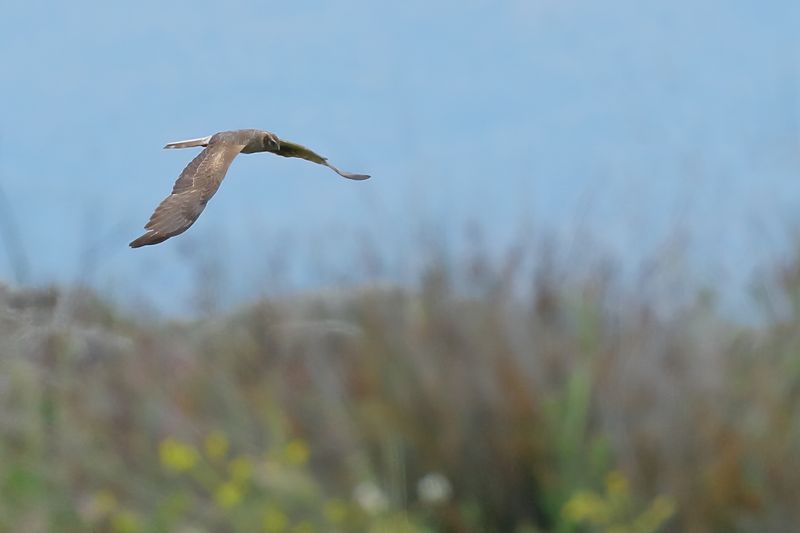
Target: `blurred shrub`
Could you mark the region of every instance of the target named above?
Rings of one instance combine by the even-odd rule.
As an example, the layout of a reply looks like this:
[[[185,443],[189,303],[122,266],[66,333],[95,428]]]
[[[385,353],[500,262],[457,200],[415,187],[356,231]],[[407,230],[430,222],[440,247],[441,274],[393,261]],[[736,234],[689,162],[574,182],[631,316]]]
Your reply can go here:
[[[791,267],[758,295],[766,310],[764,319],[745,324],[729,321],[715,307],[708,291],[693,291],[657,269],[635,282],[617,278],[612,267],[559,261],[553,253],[541,252],[534,263],[520,246],[497,262],[479,253],[451,265],[444,256],[430,264],[408,288],[375,285],[259,301],[230,313],[186,322],[162,322],[114,307],[87,291],[35,291],[0,288],[0,531],[228,532],[370,532],[787,531],[800,520],[796,497],[800,490],[800,332],[795,304],[799,278]]]

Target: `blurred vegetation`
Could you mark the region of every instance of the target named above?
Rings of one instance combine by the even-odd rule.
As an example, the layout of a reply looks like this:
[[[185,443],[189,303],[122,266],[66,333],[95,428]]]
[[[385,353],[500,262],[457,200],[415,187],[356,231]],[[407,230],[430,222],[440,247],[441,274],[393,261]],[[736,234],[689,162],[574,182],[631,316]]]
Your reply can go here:
[[[518,532],[790,531],[800,519],[800,260],[787,263],[753,293],[759,316],[742,324],[724,318],[710,291],[691,288],[667,261],[634,280],[615,278],[613,264],[576,265],[551,252],[515,247],[497,261],[477,251],[460,261],[432,260],[406,288],[378,284],[256,301],[236,310],[189,321],[166,321],[111,304],[87,290],[0,289],[0,531],[223,532]]]

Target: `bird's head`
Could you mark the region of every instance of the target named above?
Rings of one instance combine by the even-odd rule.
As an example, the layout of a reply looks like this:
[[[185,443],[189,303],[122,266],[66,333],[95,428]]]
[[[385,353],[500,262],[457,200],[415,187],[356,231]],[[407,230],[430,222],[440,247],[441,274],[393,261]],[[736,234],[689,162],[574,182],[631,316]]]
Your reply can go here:
[[[272,152],[278,152],[280,149],[280,142],[278,138],[275,134],[268,132],[262,132],[261,142],[264,150]]]

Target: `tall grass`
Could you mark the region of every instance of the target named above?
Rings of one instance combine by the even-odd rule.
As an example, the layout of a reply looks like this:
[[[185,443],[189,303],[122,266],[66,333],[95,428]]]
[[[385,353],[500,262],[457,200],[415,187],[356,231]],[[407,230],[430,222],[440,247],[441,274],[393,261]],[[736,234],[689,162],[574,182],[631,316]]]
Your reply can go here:
[[[577,266],[556,259],[557,254],[518,246],[496,261],[478,251],[460,261],[432,260],[407,288],[368,283],[361,288],[261,299],[236,310],[191,321],[158,321],[111,304],[85,290],[0,289],[0,529],[4,531],[240,531],[244,532],[377,531],[527,532],[540,531],[788,531],[800,521],[800,350],[800,261],[783,265],[758,296],[764,318],[744,326],[725,319],[708,291],[663,283],[657,273],[636,281],[617,278],[611,263]]]

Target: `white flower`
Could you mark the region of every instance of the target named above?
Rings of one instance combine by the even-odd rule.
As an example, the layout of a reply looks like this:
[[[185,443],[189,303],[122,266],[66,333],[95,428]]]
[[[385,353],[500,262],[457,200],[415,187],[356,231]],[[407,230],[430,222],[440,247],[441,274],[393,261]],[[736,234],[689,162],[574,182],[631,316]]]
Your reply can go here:
[[[427,474],[420,479],[417,484],[417,491],[419,499],[424,502],[430,504],[437,504],[445,502],[449,499],[452,493],[452,488],[450,482],[443,474],[437,472],[433,472]]]
[[[353,497],[360,507],[369,514],[378,514],[383,512],[388,509],[389,503],[387,498],[383,492],[378,486],[371,482],[362,482],[356,486],[353,493]]]

